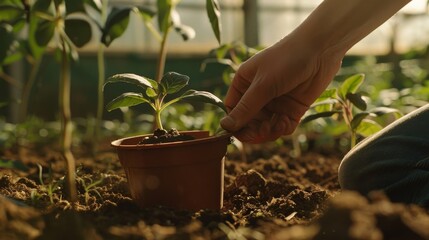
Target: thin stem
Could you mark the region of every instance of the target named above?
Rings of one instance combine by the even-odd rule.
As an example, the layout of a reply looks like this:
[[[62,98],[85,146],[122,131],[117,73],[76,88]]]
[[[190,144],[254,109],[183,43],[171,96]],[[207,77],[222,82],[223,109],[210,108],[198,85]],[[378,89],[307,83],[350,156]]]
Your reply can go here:
[[[161,114],[162,110],[161,107],[161,101],[158,99],[156,99],[155,104],[155,129],[163,129],[163,127],[161,119]]]
[[[67,48],[65,40],[63,37],[60,37],[62,48],[62,59],[61,72],[60,87],[59,91],[60,95],[59,103],[60,103],[61,131],[61,149],[63,157],[66,161],[67,167],[66,179],[66,183],[68,188],[68,198],[72,203],[77,202],[77,194],[75,178],[75,160],[71,151],[72,139],[72,124],[71,120],[70,99],[71,82],[70,75],[70,68],[68,60]]]
[[[160,49],[157,67],[156,77],[156,81],[159,83],[160,82],[164,72],[166,60],[167,50],[167,42],[169,33],[171,28],[168,28],[164,34],[162,39]]]
[[[357,131],[351,130],[351,140],[350,145],[351,143],[351,148],[353,148],[356,144],[357,139],[356,132]]]
[[[97,108],[95,128],[94,136],[93,149],[94,155],[97,150],[97,146],[96,144],[100,138],[101,126],[103,115],[104,104],[103,91],[103,87],[105,80],[105,68],[104,51],[105,47],[100,41],[98,48],[97,56],[98,70],[98,89]],[[104,26],[107,18],[107,14],[108,0],[102,1],[101,21]]]

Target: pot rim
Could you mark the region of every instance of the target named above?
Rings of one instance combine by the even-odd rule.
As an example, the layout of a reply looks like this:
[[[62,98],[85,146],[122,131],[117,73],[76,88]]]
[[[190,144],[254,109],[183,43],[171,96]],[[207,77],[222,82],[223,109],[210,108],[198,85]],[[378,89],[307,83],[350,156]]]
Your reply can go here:
[[[140,149],[145,148],[143,149],[161,148],[175,146],[179,146],[177,145],[183,146],[190,145],[199,144],[203,142],[210,142],[217,141],[223,139],[232,137],[232,133],[222,133],[222,134],[205,137],[192,140],[162,143],[146,144],[123,144],[124,141],[137,138],[142,138],[146,136],[150,136],[152,134],[146,134],[127,137],[115,140],[111,142],[111,146],[120,149]],[[209,131],[197,130],[192,130],[188,131],[179,131],[179,133],[192,133],[203,132],[207,132]]]

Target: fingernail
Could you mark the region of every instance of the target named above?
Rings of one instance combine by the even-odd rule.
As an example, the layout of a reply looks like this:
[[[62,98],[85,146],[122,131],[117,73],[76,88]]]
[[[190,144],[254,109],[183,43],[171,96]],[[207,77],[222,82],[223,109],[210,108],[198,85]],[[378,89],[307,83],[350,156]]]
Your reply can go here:
[[[235,123],[234,119],[229,116],[225,116],[227,117],[222,118],[220,122],[221,126],[226,130],[233,130],[233,129],[235,125]]]

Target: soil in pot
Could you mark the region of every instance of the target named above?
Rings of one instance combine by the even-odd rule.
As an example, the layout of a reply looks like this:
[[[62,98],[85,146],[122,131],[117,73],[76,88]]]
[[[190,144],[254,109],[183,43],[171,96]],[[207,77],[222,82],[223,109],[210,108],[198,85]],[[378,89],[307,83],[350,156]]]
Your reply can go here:
[[[184,141],[193,140],[196,138],[192,136],[187,134],[182,134],[176,129],[173,128],[169,130],[168,131],[164,129],[156,129],[153,134],[152,136],[147,136],[142,139],[139,143],[140,144],[148,144],[165,143],[169,142]]]

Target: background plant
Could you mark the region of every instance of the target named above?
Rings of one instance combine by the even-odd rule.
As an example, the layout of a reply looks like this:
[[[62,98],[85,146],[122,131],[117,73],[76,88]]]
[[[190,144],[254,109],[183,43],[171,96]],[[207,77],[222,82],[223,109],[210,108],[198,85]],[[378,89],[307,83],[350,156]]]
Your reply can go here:
[[[24,121],[27,116],[28,103],[31,90],[36,80],[42,58],[45,52],[45,47],[36,44],[35,35],[37,24],[37,19],[34,15],[34,9],[41,5],[34,2],[19,0],[5,0],[0,3],[0,35],[2,36],[0,40],[0,78],[6,81],[14,87],[19,89],[22,93],[21,98],[12,101],[19,101],[19,111],[18,122]],[[24,59],[30,68],[29,72],[26,76],[26,81],[22,82],[7,73],[6,68]]]
[[[89,22],[85,15],[85,3],[90,7],[95,7],[94,1],[66,1],[58,0],[54,1],[50,0],[37,0],[32,8],[32,12],[36,22],[36,27],[34,33],[36,42],[40,47],[45,47],[52,43],[53,47],[56,52],[60,62],[59,101],[61,128],[61,153],[67,164],[67,169],[66,180],[68,193],[67,197],[72,202],[77,202],[77,195],[75,177],[75,161],[71,151],[72,137],[72,126],[70,104],[71,85],[70,66],[70,60],[78,58],[77,47],[82,47],[90,41],[92,36],[92,30]]]
[[[358,136],[367,137],[377,132],[383,128],[375,119],[391,113],[396,119],[402,115],[398,109],[386,107],[376,107],[368,109],[367,101],[362,93],[358,91],[364,80],[364,74],[356,74],[347,78],[336,88],[329,88],[322,93],[311,107],[312,112],[310,111],[301,122],[301,125],[317,119],[326,117],[333,118],[338,121],[344,121],[348,129],[350,136],[350,145],[352,148],[356,144]]]

